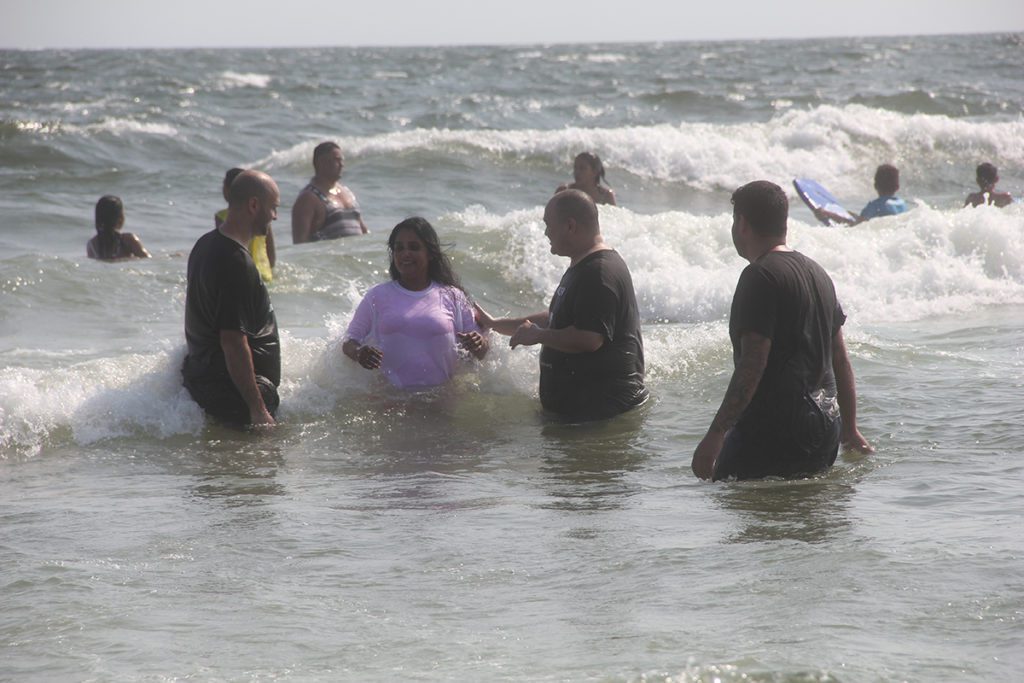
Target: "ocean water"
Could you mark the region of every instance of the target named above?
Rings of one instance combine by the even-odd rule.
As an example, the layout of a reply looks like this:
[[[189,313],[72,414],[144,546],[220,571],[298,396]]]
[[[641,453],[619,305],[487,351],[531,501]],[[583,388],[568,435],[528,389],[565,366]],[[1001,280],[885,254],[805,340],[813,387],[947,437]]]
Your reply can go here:
[[[982,35],[764,42],[364,49],[0,52],[0,679],[16,681],[212,680],[216,681],[435,680],[750,682],[1007,681],[1024,679],[1024,207],[960,209],[979,161],[997,164],[1003,189],[1024,196],[1024,36]],[[423,214],[438,228],[471,295],[494,313],[543,309],[566,263],[548,253],[541,208],[584,148],[602,156],[622,207],[601,208],[603,232],[632,268],[642,313],[652,402],[606,423],[576,426],[547,423],[538,411],[536,350],[495,347],[485,363],[433,394],[402,395],[341,356],[338,340],[362,292],[387,277],[384,240],[401,218]],[[854,211],[873,197],[872,170],[881,162],[897,163],[912,212],[847,229],[822,229],[794,196],[789,241],[831,272],[849,318],[846,333],[858,382],[860,427],[878,453],[842,456],[830,473],[807,480],[709,484],[692,478],[689,457],[720,403],[731,369],[726,316],[742,262],[730,243],[730,191],[748,180],[817,177]],[[224,170],[239,164],[273,174],[282,191],[277,270],[271,288],[284,348],[281,424],[270,433],[239,433],[207,422],[180,385],[185,265],[193,241],[212,226]],[[310,176],[312,147],[326,138],[339,141],[371,235],[314,245],[290,245],[290,203]],[[116,193],[154,259],[108,265],[85,259],[95,200]]]

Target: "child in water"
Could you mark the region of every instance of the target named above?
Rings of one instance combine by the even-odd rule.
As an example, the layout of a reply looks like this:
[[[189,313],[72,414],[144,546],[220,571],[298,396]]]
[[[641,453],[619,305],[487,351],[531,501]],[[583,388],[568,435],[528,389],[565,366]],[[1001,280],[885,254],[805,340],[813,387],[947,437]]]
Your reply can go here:
[[[906,212],[908,207],[905,201],[895,195],[900,187],[898,168],[890,164],[882,164],[877,167],[874,178],[874,187],[878,194],[877,198],[868,202],[860,214],[849,212],[853,218],[850,219],[819,208],[812,211],[819,220],[829,219],[834,222],[849,225],[856,225],[873,218],[896,215]]]
[[[268,224],[266,236],[254,235],[249,243],[249,252],[264,282],[268,284],[272,281],[273,276],[272,271],[276,261],[276,252],[272,230]],[[234,179],[245,169],[237,168],[231,168],[226,172],[223,182],[222,191],[225,201],[227,201],[229,188]],[[215,227],[219,228],[227,217],[227,208],[215,213]]]
[[[586,193],[598,204],[616,205],[615,193],[607,184],[605,177],[605,170],[599,156],[590,152],[582,152],[575,157],[574,164],[574,182],[559,186],[556,190],[556,194],[567,189],[577,189]]]
[[[975,207],[985,204],[1002,208],[1014,202],[1009,192],[997,192],[995,186],[999,179],[997,167],[990,163],[986,162],[979,165],[976,170],[976,181],[981,191],[967,195],[964,206],[970,205]]]
[[[95,223],[97,235],[87,241],[87,257],[96,259],[110,261],[128,258],[149,258],[150,255],[137,236],[132,233],[121,233],[125,220],[123,204],[120,198],[112,195],[105,195],[98,200],[95,209]]]

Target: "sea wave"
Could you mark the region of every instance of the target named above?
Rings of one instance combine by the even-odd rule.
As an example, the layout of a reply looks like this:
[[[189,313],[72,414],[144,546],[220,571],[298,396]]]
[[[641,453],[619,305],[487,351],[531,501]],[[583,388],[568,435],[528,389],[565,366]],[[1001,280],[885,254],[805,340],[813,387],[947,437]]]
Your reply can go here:
[[[734,124],[688,123],[608,128],[568,128],[553,130],[458,130],[426,128],[360,137],[338,137],[347,154],[356,157],[383,157],[401,155],[484,157],[497,163],[541,161],[561,170],[581,148],[598,151],[608,168],[625,171],[643,180],[683,184],[701,191],[730,190],[754,178],[768,178],[785,185],[794,177],[816,177],[840,195],[872,196],[871,179],[876,164],[898,159],[910,175],[948,167],[949,158],[959,158],[971,169],[982,158],[1007,167],[1024,165],[1024,119],[982,122],[925,114],[906,114],[858,105],[841,106],[821,106],[806,110],[785,109],[766,122]],[[270,169],[306,167],[316,141],[307,141],[271,154],[255,163]]]
[[[921,205],[900,216],[876,219],[849,229],[828,228],[790,217],[789,244],[821,263],[833,277],[845,310],[858,325],[905,321],[969,311],[987,305],[1024,304],[1024,205],[1016,204],[1004,210],[992,208],[940,210]],[[629,263],[643,317],[650,323],[709,323],[726,319],[737,278],[746,262],[737,255],[731,239],[731,213],[705,217],[677,211],[644,216],[619,207],[601,207],[602,233]],[[474,247],[474,257],[499,274],[500,285],[481,297],[502,309],[520,313],[527,307],[545,306],[565,267],[564,259],[550,255],[539,208],[498,215],[474,207],[443,217],[445,233],[482,231],[493,237],[485,248]]]
[[[267,87],[272,79],[271,75],[255,73],[241,73],[228,70],[221,73],[217,83],[220,87],[225,89],[247,87],[262,89]]]

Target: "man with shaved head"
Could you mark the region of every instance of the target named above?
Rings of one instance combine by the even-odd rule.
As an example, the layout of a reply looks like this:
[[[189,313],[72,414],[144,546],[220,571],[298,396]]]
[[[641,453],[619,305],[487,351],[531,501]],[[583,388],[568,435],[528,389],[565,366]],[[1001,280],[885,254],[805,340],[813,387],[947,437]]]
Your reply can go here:
[[[642,404],[649,397],[644,382],[644,355],[639,312],[629,270],[620,255],[605,243],[600,231],[598,209],[589,195],[578,190],[566,190],[556,194],[547,204],[543,217],[552,254],[570,258],[569,268],[563,275],[547,310],[520,318],[494,319],[482,310],[478,311],[480,325],[511,336],[510,347],[541,344],[539,393],[544,409],[572,421],[585,421],[609,418]]]
[[[272,425],[279,402],[277,387],[280,382],[280,348],[277,322],[266,287],[247,249],[253,236],[265,235],[277,214],[280,198],[278,187],[271,177],[262,172],[249,170],[240,174],[228,188],[228,214],[221,226],[200,237],[188,258],[185,328],[188,351],[182,370],[184,384],[193,398],[208,414],[234,425]]]

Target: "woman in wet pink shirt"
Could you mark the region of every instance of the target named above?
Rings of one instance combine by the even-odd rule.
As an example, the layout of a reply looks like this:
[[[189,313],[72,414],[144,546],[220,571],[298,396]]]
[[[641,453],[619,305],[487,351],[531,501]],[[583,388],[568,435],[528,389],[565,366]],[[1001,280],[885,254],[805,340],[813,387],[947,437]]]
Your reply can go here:
[[[391,281],[371,288],[360,303],[347,329],[342,349],[347,356],[369,370],[380,370],[394,386],[405,388],[422,388],[444,384],[453,376],[460,361],[460,349],[467,351],[478,359],[483,359],[488,349],[488,341],[475,321],[473,307],[460,284],[432,226],[424,218],[414,217],[402,221],[392,230],[388,242]]]

